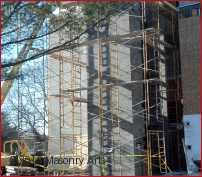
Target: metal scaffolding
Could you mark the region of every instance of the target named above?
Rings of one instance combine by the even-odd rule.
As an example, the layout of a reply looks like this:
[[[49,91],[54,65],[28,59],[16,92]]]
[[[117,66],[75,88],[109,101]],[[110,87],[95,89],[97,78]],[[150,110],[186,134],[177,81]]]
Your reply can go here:
[[[183,160],[180,156],[181,137],[179,126],[181,122],[182,99],[180,73],[180,65],[176,29],[177,24],[175,20],[176,14],[176,8],[170,3],[158,1],[150,4],[144,1],[131,4],[119,9],[114,9],[117,14],[109,16],[95,27],[89,27],[87,34],[80,37],[81,31],[79,24],[74,19],[68,30],[64,29],[49,34],[46,48],[53,48],[68,41],[73,41],[69,46],[65,46],[59,51],[47,55],[47,65],[43,59],[42,66],[43,88],[37,89],[35,77],[40,73],[36,72],[31,82],[35,90],[29,90],[25,93],[23,78],[19,78],[17,83],[17,128],[19,133],[30,125],[29,116],[33,116],[34,124],[32,128],[39,128],[44,137],[35,134],[45,141],[43,148],[46,152],[47,162],[40,166],[45,174],[54,175],[96,175],[106,176],[117,175],[125,176],[142,175],[164,175],[175,170],[175,165],[181,166]],[[43,109],[44,113],[39,113],[40,120],[35,120],[36,116],[26,112],[23,103],[25,104],[25,97],[31,98],[32,109]],[[93,22],[100,21],[105,13],[98,8],[93,18]],[[75,163],[59,164],[54,164],[54,158],[62,159],[69,158]],[[18,134],[18,140],[23,141],[27,138]],[[39,99],[39,92],[43,92],[43,100]],[[176,146],[175,156],[170,154]],[[82,160],[82,164],[77,164],[78,159]],[[28,137],[36,144],[36,139]],[[33,164],[32,157],[27,162]],[[23,165],[24,160],[20,162],[19,167]],[[78,7],[79,3],[70,5]],[[33,167],[39,166],[34,162]],[[12,84],[8,84],[8,91]],[[31,66],[35,65],[34,61]],[[39,105],[35,106],[38,101]],[[175,163],[176,154],[177,159]]]
[[[59,89],[59,94],[54,96],[59,97],[60,113],[59,115],[60,123],[60,153],[65,155],[65,138],[73,143],[72,155],[76,157],[83,157],[87,160],[91,157],[100,156],[100,164],[93,164],[80,169],[81,174],[93,174],[110,175],[114,174],[118,175],[127,174],[126,169],[134,171],[134,175],[142,173],[147,175],[160,174],[165,174],[171,171],[167,162],[166,146],[167,124],[168,115],[167,114],[166,65],[164,52],[166,48],[173,47],[164,38],[160,24],[160,14],[161,3],[155,3],[152,8],[155,13],[155,20],[149,19],[146,12],[148,8],[144,2],[135,4],[140,8],[139,14],[131,14],[129,10],[122,10],[115,20],[111,19],[105,26],[108,30],[102,33],[98,31],[95,38],[92,37],[85,41],[76,41],[77,47],[71,50],[70,55],[66,51],[59,54],[51,54],[50,56],[55,59],[59,59]],[[121,28],[119,18],[123,17],[129,19],[132,17],[140,23],[139,29],[135,30]],[[135,91],[134,85],[141,85],[142,89],[139,101],[133,104],[135,97],[132,96]],[[139,64],[131,64],[131,50],[139,50]],[[136,126],[144,129],[142,136],[136,137],[134,134]],[[133,78],[132,73],[138,73],[142,73],[142,79],[138,80]],[[88,129],[88,137],[83,141],[83,129]],[[129,141],[127,141],[128,126],[132,126]],[[73,130],[68,133],[62,133],[63,129],[68,129]],[[72,174],[76,174],[79,168],[74,167]],[[81,47],[87,47],[87,53],[81,51]],[[153,20],[152,27],[147,25],[149,20]],[[134,120],[139,120],[143,122],[138,126]],[[67,169],[63,169],[62,175],[69,173]],[[88,111],[83,111],[83,106],[88,106]],[[84,115],[88,116],[87,121],[82,120]],[[71,122],[70,126],[66,126],[65,122]],[[86,77],[82,77],[85,71],[88,74]],[[72,103],[65,106],[65,101]],[[133,45],[138,41],[139,45]],[[87,147],[87,151],[81,150]],[[68,76],[64,77],[66,71]],[[122,102],[126,102],[125,106]]]

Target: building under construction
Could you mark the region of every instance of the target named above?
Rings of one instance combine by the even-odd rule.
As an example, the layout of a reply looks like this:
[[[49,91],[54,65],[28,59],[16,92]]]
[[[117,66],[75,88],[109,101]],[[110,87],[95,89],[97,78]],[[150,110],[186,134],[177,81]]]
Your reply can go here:
[[[182,121],[182,95],[178,27],[178,10],[175,3],[160,2],[152,3],[146,3],[135,3],[121,9],[119,14],[108,19],[103,22],[99,29],[93,29],[89,32],[88,39],[84,42],[77,41],[80,45],[70,51],[62,51],[50,55],[48,61],[49,84],[48,88],[49,124],[48,154],[52,155],[71,156],[84,158],[86,162],[82,167],[75,165],[68,169],[80,174],[99,175],[161,175],[176,171],[182,171],[186,169],[184,153],[182,141],[183,134]],[[74,38],[75,32],[73,33],[61,33],[50,36],[50,46],[61,41],[65,38]],[[99,158],[99,164],[88,164],[89,158]],[[59,173],[65,174],[67,169],[60,166]],[[56,167],[50,166],[50,171]]]
[[[76,37],[81,33],[77,23],[73,24],[72,31],[61,30],[49,35],[47,45],[51,48],[64,43],[67,39],[74,41],[71,48],[61,50],[48,54],[47,59],[47,83],[47,106],[48,110],[47,135],[47,142],[42,140],[45,149],[46,162],[41,167],[44,174],[53,175],[129,176],[176,175],[192,174],[192,167],[195,162],[188,164],[192,157],[185,149],[190,147],[190,140],[186,141],[187,131],[191,121],[184,116],[196,113],[199,118],[199,99],[192,102],[193,108],[190,113],[189,103],[191,98],[199,95],[198,80],[189,85],[186,80],[194,80],[192,73],[187,73],[187,65],[191,65],[189,58],[196,57],[192,70],[198,76],[198,70],[199,54],[196,52],[188,57],[184,51],[188,50],[188,45],[184,45],[187,41],[183,40],[187,34],[184,29],[188,28],[185,24],[190,23],[181,17],[179,3],[165,1],[148,3],[143,1],[122,4],[114,16],[108,16],[102,21],[102,15],[106,12],[102,9],[98,9],[94,18],[101,23],[97,26],[89,28],[88,34],[81,38]],[[197,25],[198,16],[193,26],[189,25],[190,29],[194,27],[197,35],[199,29]],[[197,52],[199,44],[193,41]],[[190,40],[196,40],[197,36],[191,36]],[[197,87],[196,91],[189,92],[193,87]],[[63,13],[65,9],[60,9],[58,13]],[[193,172],[198,175],[198,169]],[[79,8],[82,4],[77,5],[79,14]]]

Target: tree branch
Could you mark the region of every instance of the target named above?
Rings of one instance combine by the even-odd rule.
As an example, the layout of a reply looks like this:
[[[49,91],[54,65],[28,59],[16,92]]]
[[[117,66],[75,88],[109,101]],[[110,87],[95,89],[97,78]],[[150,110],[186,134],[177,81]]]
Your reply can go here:
[[[33,36],[28,37],[23,39],[12,41],[7,42],[2,44],[2,47],[5,47],[7,45],[15,44],[23,42],[29,40],[38,39],[46,36],[56,32],[62,29],[66,26],[67,26],[68,23],[72,21],[68,21],[62,25],[54,30],[49,32],[35,37]]]
[[[18,63],[18,61],[22,61],[24,57],[25,58],[26,58],[29,52],[30,48],[31,48],[34,41],[35,40],[29,40],[24,46],[21,50],[19,54],[17,59],[16,59]],[[9,81],[5,81],[2,86],[1,103],[2,105],[4,100],[5,99],[13,83],[13,80],[7,80]],[[19,65],[14,66],[10,72],[9,71],[8,76],[14,76],[18,75],[22,65],[22,63]],[[41,25],[42,26],[45,19],[45,17],[42,17],[44,18],[40,20],[38,25],[35,26],[31,35],[34,36],[36,36],[40,29],[41,29]]]
[[[77,36],[71,40],[67,41],[62,44],[51,48],[43,51],[41,53],[35,54],[35,55],[23,60],[19,60],[15,62],[12,63],[2,64],[2,68],[4,68],[18,65],[28,61],[31,61],[45,55],[53,53],[61,50],[68,49],[68,48],[70,49],[74,48],[78,46],[78,44],[71,44],[75,41],[81,38],[83,35],[88,33],[90,29],[92,29],[98,25],[100,23],[110,16],[111,15],[110,13],[106,15],[106,16],[99,20],[95,23],[89,27]]]
[[[5,26],[11,18],[17,11],[18,13],[18,9],[19,10],[24,6],[22,6],[19,8],[18,8],[21,4],[21,2],[19,2],[15,5],[13,10],[7,18],[6,21],[3,22],[3,26]]]

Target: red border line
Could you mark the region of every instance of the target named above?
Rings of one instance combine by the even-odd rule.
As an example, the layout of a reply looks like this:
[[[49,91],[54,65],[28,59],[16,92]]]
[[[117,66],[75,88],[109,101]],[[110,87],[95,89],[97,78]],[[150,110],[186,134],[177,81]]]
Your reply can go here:
[[[1,156],[3,151],[3,150],[2,146],[3,148],[3,121],[2,110],[2,106],[0,103],[0,176],[2,173],[2,168],[1,170],[2,164]],[[1,60],[2,54],[2,35],[1,37],[2,31],[3,18],[2,7],[2,1],[0,1],[0,82],[2,79],[2,68],[1,64],[2,64]],[[2,93],[0,88],[0,98],[1,100]]]
[[[72,0],[74,1],[70,0],[42,0],[42,2],[53,3],[63,2],[76,3],[128,3],[141,2],[145,0]],[[200,108],[201,120],[202,118],[202,92],[201,94],[202,86],[202,45],[202,18],[200,14]],[[0,0],[0,34],[1,34],[2,34],[3,16],[2,6],[2,2],[8,2],[12,3],[17,2],[23,2],[21,1],[32,3],[39,2],[36,0]],[[0,107],[0,137],[0,149],[2,152],[2,145],[3,145],[2,141],[3,125],[3,121],[2,108],[1,104]],[[0,81],[2,78],[2,64],[1,60],[2,54],[2,41],[1,35],[0,36]],[[196,2],[200,2],[200,0],[177,0],[177,2],[183,1],[185,2],[188,1]],[[144,1],[148,3],[158,1],[156,0],[146,0]],[[175,0],[167,0],[167,2],[176,2]],[[2,164],[1,159],[1,154],[0,157],[0,168]],[[163,2],[166,0],[158,0]],[[0,96],[2,94],[0,89]],[[202,119],[201,121],[201,128],[202,126]],[[202,157],[202,152],[201,154],[201,159]],[[1,168],[0,170],[0,175],[1,173]],[[201,139],[202,141],[202,137],[201,135]],[[202,164],[201,162],[201,166],[202,168]],[[201,171],[201,175],[202,177],[202,173]],[[43,175],[42,177],[44,177]]]
[[[200,107],[201,123],[200,133],[201,135],[201,140],[200,147],[201,147],[200,149],[201,151],[202,145],[202,130],[201,132],[202,124],[202,17],[200,13],[200,32],[199,36],[200,34],[200,40],[199,38],[200,42],[200,67],[199,65],[200,71],[200,91],[199,89],[200,93]],[[200,151],[201,157],[202,160],[202,152]],[[202,168],[202,162],[201,164],[201,170]],[[201,172],[201,177],[202,175],[202,170]]]
[[[181,2],[179,1],[187,2],[185,1],[190,2],[190,1],[195,2],[200,2],[200,0],[41,0],[41,2],[54,3],[62,2],[77,3],[128,3],[141,2],[145,1],[147,3],[159,1],[162,2],[168,1],[166,2]],[[37,0],[0,0],[3,2],[8,2],[8,1],[12,3],[17,2],[24,2],[35,3],[39,1]]]

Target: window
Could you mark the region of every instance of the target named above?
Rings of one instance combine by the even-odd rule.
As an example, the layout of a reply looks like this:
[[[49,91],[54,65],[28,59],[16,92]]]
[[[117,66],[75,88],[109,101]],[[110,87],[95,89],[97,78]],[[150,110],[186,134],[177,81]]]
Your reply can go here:
[[[188,150],[191,150],[191,145],[189,145],[187,146]]]
[[[19,152],[18,149],[19,151],[18,147],[18,144],[17,143],[13,143],[12,146],[12,153],[14,154]]]
[[[180,18],[186,18],[194,16],[200,16],[200,3],[196,4],[194,4],[181,7],[180,6],[180,11],[179,15],[180,13]]]
[[[11,153],[11,146],[10,148],[11,143],[10,142],[6,143],[4,148],[6,149],[4,149],[5,153],[9,153],[7,154]]]

